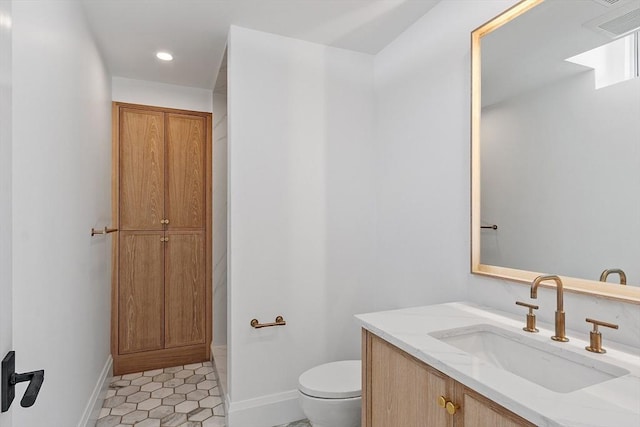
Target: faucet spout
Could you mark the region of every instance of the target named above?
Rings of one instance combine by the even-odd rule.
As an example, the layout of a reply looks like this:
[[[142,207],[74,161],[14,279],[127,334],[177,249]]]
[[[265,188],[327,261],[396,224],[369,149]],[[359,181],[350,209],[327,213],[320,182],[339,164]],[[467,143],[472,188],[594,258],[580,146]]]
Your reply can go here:
[[[541,282],[551,280],[556,283],[557,301],[557,306],[555,314],[555,335],[551,337],[553,340],[558,341],[565,342],[570,340],[566,337],[565,328],[565,314],[563,308],[563,284],[559,276],[555,275],[541,275],[534,279],[531,285],[531,290],[530,294],[532,299],[537,299],[537,291]]]
[[[619,275],[619,281],[620,285],[626,285],[626,275],[625,273],[622,269],[616,268],[612,269],[607,269],[603,271],[600,277],[600,281],[602,282],[606,282],[607,280],[608,275],[612,273],[615,273]]]

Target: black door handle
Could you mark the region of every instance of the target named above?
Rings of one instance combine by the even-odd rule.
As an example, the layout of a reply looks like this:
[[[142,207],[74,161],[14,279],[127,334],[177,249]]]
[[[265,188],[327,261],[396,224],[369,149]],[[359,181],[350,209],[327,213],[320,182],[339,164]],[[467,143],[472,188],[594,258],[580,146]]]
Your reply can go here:
[[[7,412],[15,396],[15,384],[22,382],[29,381],[29,385],[21,401],[21,407],[29,407],[34,404],[38,395],[44,379],[44,370],[35,371],[19,374],[15,373],[15,351],[10,351],[2,361],[1,386],[1,412]]]

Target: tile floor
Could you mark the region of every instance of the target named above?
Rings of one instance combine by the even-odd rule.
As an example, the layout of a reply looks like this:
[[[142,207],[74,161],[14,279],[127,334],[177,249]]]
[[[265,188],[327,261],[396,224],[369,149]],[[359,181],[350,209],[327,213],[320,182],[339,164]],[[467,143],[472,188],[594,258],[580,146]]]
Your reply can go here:
[[[222,427],[226,426],[225,419],[224,406],[215,372],[211,362],[204,362],[113,377],[96,427],[134,426],[139,427]]]

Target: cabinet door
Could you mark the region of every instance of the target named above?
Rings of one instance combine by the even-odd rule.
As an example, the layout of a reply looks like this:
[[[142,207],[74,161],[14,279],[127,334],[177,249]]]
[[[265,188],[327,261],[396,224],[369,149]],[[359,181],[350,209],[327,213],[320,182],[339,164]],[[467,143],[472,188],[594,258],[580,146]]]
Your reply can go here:
[[[204,117],[178,114],[167,114],[166,120],[167,126],[167,172],[166,217],[170,221],[167,229],[204,229],[205,217],[205,184],[206,172],[205,163],[206,121]]]
[[[456,427],[460,427],[464,426],[471,427],[520,427],[524,426],[531,427],[535,427],[535,425],[530,423],[496,403],[459,383],[456,383],[457,402],[461,402],[462,421],[458,413],[456,417]]]
[[[168,232],[166,246],[165,305],[165,348],[169,348],[195,344],[205,343],[205,247],[204,232]]]
[[[121,108],[119,122],[119,228],[123,230],[162,230],[163,226],[160,222],[164,217],[164,113],[160,112]]]
[[[453,418],[442,408],[437,405],[438,396],[447,396],[447,392],[452,390],[452,382],[446,376],[422,363],[400,350],[375,336],[370,334],[370,346],[366,362],[368,366],[369,371],[365,373],[367,393],[367,408],[366,425],[370,427],[387,427],[391,426],[404,427],[445,427],[452,426]]]
[[[119,354],[124,354],[159,349],[163,348],[164,342],[163,330],[164,290],[164,245],[162,232],[131,232],[121,231],[119,238],[119,289],[118,302]]]

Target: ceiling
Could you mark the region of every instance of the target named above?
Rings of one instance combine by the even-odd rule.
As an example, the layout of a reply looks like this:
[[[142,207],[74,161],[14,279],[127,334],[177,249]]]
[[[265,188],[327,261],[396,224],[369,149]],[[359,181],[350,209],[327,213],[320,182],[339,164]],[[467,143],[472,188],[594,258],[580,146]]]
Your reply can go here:
[[[370,54],[377,53],[435,5],[440,0],[83,0],[90,26],[112,75],[129,78],[209,89],[213,89],[217,73],[223,58],[230,24]],[[154,58],[157,50],[165,50],[174,54],[174,61],[166,63]]]
[[[547,0],[523,15],[483,37],[481,42],[482,56],[482,105],[487,106],[530,91],[575,74],[585,72],[588,68],[564,61],[565,59],[610,42],[612,38],[590,28],[589,23],[597,18],[616,15],[620,11],[640,7],[640,0]]]

